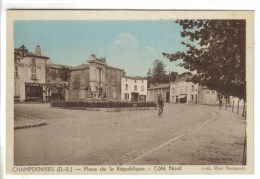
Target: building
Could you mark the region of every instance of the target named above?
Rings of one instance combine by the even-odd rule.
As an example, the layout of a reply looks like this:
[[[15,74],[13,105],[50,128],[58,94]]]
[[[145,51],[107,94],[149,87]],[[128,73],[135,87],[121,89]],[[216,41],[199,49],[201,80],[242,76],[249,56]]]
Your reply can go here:
[[[153,101],[157,102],[159,93],[161,95],[164,102],[170,102],[170,84],[168,83],[165,84],[161,84],[153,86],[152,85],[149,89],[148,87],[148,101]]]
[[[48,102],[52,100],[91,100],[95,99],[100,100],[118,100],[141,101],[147,101],[147,79],[140,77],[133,77],[127,76],[123,69],[116,68],[108,65],[105,58],[98,58],[92,54],[89,58],[88,63],[73,67],[63,65],[53,64],[49,57],[41,55],[41,49],[39,45],[36,46],[35,53],[30,53],[24,45],[14,50],[14,99],[21,102],[28,101],[35,101]],[[66,73],[69,77],[65,80],[61,78],[64,69],[66,69]]]
[[[70,68],[71,72],[71,76],[69,86],[70,86],[69,95],[69,100],[85,100],[89,99],[112,100],[121,100],[121,77],[126,75],[125,74],[124,70],[113,67],[108,65],[105,58],[98,58],[93,54],[89,56],[88,64],[84,64],[74,67]]]
[[[199,86],[198,93],[198,101],[199,103],[208,104],[218,104],[219,102],[219,98],[218,93],[214,90],[209,90],[207,87],[203,86]]]
[[[170,83],[170,91],[171,95],[170,102],[175,103],[197,103],[198,101],[198,84],[195,84],[191,82],[189,82],[185,81],[189,79],[192,77],[187,75],[176,79],[175,81]]]
[[[63,65],[48,63],[46,63],[46,102],[48,102],[52,100],[68,100],[68,83],[69,79],[65,80],[65,81],[60,78],[61,72],[64,68],[69,70],[67,71],[69,77],[70,75],[70,71],[69,69],[72,67]]]
[[[122,76],[121,79],[121,100],[126,101],[146,101],[147,99],[147,79],[137,76],[132,77],[130,76]]]
[[[36,46],[35,53],[33,53],[29,52],[27,48],[23,45],[19,48],[14,49],[14,100],[22,102],[27,101],[45,101],[46,99],[45,86],[46,82],[45,78],[46,68],[46,63],[48,63],[49,59],[49,57],[41,55],[41,49],[39,45]]]

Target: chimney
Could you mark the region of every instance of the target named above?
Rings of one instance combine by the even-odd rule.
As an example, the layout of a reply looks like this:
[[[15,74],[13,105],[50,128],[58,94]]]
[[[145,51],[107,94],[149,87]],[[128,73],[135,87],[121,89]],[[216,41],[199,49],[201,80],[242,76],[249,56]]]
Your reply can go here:
[[[39,56],[41,56],[41,49],[39,45],[37,45],[35,49],[35,54]]]

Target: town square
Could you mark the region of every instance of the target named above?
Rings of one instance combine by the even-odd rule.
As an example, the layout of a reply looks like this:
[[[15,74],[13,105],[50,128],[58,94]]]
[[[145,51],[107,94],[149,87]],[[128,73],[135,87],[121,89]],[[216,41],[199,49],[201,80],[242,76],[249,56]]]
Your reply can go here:
[[[245,20],[195,19],[159,19],[153,20],[100,20],[28,21],[18,20],[13,23],[14,32],[13,61],[13,109],[13,166],[76,165],[188,165],[236,165],[243,166],[248,164],[248,103],[246,73],[246,55]]]

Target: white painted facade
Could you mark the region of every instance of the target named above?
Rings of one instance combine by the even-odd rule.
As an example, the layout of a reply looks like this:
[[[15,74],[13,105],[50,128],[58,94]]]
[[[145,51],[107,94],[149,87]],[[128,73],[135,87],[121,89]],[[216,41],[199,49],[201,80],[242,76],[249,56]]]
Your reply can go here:
[[[134,77],[124,76],[126,77],[121,77],[121,100],[126,101],[146,101],[147,99],[147,81],[145,78],[139,77]]]
[[[210,90],[206,87],[203,87],[199,86],[199,92],[198,97],[199,95],[198,99],[199,103],[208,104],[217,104],[219,103],[218,94],[215,90]]]
[[[173,103],[197,103],[198,101],[198,84],[195,84],[191,82],[186,82],[185,79],[180,79],[170,83],[170,102]]]
[[[26,49],[27,48],[23,46],[18,49],[15,49],[14,56],[15,56],[14,63],[14,99],[17,101],[23,102],[26,100],[32,99],[39,100],[45,100],[46,93],[45,92],[45,83],[46,85],[45,77],[46,69],[45,71],[45,66],[47,62],[49,59],[49,57],[41,56],[41,54],[35,54],[30,52]],[[38,50],[39,52],[39,48],[37,45],[36,51]]]

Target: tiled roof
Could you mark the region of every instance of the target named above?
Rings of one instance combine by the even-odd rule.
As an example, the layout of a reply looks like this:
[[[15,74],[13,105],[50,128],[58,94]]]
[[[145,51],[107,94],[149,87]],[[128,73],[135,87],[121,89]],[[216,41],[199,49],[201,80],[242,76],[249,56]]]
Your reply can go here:
[[[150,89],[155,89],[168,88],[170,87],[170,84],[168,83],[164,84],[159,84],[159,85],[148,88],[148,89],[152,90]]]
[[[55,64],[46,64],[46,67],[56,68],[60,68],[65,67],[69,68],[69,69],[73,67],[65,65]]]
[[[137,76],[123,76],[123,77],[135,80],[146,80],[146,78],[145,77]]]
[[[30,52],[26,52],[26,56],[36,57],[40,58],[49,59],[49,57],[41,55],[38,55],[34,53]],[[17,47],[14,51],[15,54],[20,55],[19,50]]]
[[[125,70],[118,68],[107,65],[108,68],[110,68],[123,71]]]

